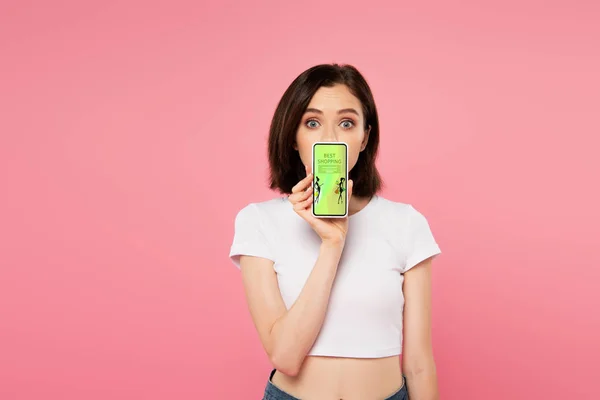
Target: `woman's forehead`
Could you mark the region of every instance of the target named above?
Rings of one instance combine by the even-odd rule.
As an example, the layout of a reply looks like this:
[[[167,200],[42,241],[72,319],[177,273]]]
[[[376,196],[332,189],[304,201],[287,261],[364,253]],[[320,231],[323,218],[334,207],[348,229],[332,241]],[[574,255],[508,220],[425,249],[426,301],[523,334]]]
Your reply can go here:
[[[353,111],[360,114],[361,110],[361,103],[349,90],[345,85],[337,85],[333,87],[323,87],[319,88],[311,100],[307,108],[316,113],[338,113],[339,111],[348,112]]]

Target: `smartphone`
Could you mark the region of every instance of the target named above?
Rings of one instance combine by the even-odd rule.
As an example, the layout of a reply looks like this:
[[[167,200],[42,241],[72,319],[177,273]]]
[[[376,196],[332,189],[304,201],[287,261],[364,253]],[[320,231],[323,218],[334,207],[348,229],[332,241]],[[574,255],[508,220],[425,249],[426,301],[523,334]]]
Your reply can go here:
[[[323,218],[338,218],[347,217],[348,213],[348,197],[347,193],[348,171],[348,147],[346,143],[342,142],[315,142],[312,147],[313,195],[312,212],[313,216]]]

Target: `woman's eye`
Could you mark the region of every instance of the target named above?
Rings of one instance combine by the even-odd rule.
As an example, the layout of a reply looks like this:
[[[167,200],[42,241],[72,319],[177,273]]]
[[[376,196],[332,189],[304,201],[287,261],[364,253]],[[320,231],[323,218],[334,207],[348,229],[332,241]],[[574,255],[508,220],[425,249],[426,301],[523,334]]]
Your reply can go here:
[[[314,120],[310,120],[306,122],[306,126],[312,129],[317,128],[319,125],[318,121]],[[354,122],[350,120],[346,120],[342,122],[342,127],[345,129],[349,129],[353,127],[354,126]]]

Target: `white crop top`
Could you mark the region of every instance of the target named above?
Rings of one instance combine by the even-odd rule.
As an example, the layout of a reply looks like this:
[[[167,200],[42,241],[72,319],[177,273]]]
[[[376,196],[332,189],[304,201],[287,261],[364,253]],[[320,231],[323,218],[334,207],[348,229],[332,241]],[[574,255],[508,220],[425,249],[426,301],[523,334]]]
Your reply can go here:
[[[423,260],[441,252],[432,234],[426,218],[411,205],[392,201],[375,195],[362,210],[350,216],[345,246],[338,267],[323,325],[308,355],[366,358],[377,358],[401,354],[404,299],[402,288],[405,272]],[[252,203],[240,210],[235,219],[235,232],[229,255],[234,264],[239,268],[239,255],[250,255],[273,260],[282,297],[288,309],[293,305],[305,283],[318,257],[321,240],[308,224],[295,213],[286,196],[256,203]]]

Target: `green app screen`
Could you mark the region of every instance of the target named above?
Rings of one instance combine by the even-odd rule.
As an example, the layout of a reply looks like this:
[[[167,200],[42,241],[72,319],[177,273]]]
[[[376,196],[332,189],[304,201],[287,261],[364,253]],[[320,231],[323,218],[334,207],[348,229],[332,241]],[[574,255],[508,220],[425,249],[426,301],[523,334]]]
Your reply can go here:
[[[347,203],[347,146],[342,143],[318,143],[313,146],[313,207],[315,215],[327,217],[342,216],[346,215]]]

